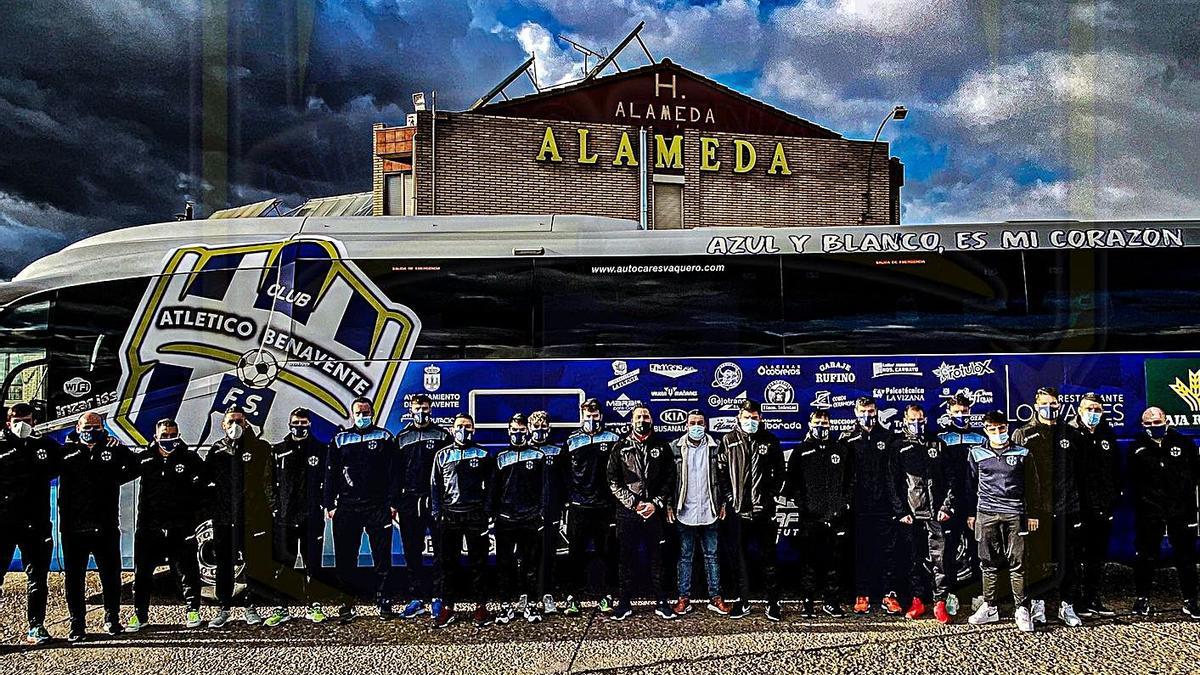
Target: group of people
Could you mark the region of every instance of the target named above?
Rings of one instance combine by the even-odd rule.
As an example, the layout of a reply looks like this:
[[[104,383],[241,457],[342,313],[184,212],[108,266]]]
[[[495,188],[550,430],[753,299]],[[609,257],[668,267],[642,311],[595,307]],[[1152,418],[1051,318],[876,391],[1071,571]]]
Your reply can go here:
[[[475,420],[460,412],[447,430],[434,423],[429,396],[411,396],[408,424],[395,435],[377,423],[370,399],[353,400],[350,424],[327,443],[315,439],[308,410],[291,411],[287,436],[273,445],[260,437],[237,405],[223,412],[223,437],[203,454],[188,448],[174,419],[161,419],[147,448],[130,449],[109,436],[99,415],[85,412],[62,446],[35,432],[32,406],[12,405],[0,443],[0,562],[6,571],[18,546],[27,575],[29,643],[49,641],[44,624],[51,548],[50,481],[57,476],[60,538],[71,642],[86,637],[84,577],[91,556],[101,579],[105,630],[112,635],[146,627],[155,568],[169,561],[185,602],[184,625],[201,627],[197,522],[210,519],[217,611],[206,624],[217,629],[231,620],[237,568],[244,564],[247,588],[240,598],[246,623],[273,626],[289,620],[292,600],[307,605],[306,618],[325,622],[324,601],[340,601],[339,620],[354,621],[364,532],[373,560],[368,589],[383,619],[430,616],[438,629],[456,621],[455,602],[469,601],[475,625],[538,622],[549,612],[580,616],[585,599],[618,622],[632,616],[634,596],[652,596],[657,617],[670,620],[691,613],[697,547],[702,558],[704,609],[734,619],[750,615],[752,598],[762,590],[767,620],[781,620],[777,507],[791,499],[801,518],[795,545],[803,570],[796,592],[804,615],[844,616],[842,602],[853,598],[852,611],[951,621],[958,610],[956,594],[982,584],[982,601],[968,619],[972,625],[999,621],[999,572],[1007,570],[1017,626],[1027,632],[1047,619],[1046,601],[1055,596],[1059,621],[1078,627],[1086,617],[1113,614],[1101,599],[1114,510],[1122,490],[1132,489],[1135,518],[1135,614],[1149,614],[1151,584],[1166,533],[1176,558],[1185,614],[1198,620],[1195,523],[1200,457],[1196,444],[1173,429],[1160,408],[1146,409],[1121,471],[1117,440],[1097,396],[1084,395],[1074,416],[1063,415],[1056,390],[1046,387],[1035,395],[1036,418],[1012,432],[1006,415],[991,411],[975,429],[968,398],[950,400],[947,426],[932,429],[921,406],[909,404],[891,429],[881,422],[876,402],[866,396],[855,401],[853,428],[837,436],[826,409],[811,412],[806,436],[786,458],[778,438],[765,428],[759,403],[743,400],[734,429],[715,438],[702,411],[691,410],[677,439],[656,433],[650,408],[637,404],[622,435],[606,427],[598,400],[584,401],[580,426],[558,445],[546,411],[511,416],[506,447],[489,451],[474,441]],[[120,617],[120,490],[139,478],[134,553],[134,611],[123,626]],[[407,597],[393,602],[392,529],[399,530],[407,573]],[[321,566],[325,520],[332,521],[335,568]],[[589,592],[588,567],[599,561],[604,585]],[[569,555],[559,562],[558,541],[564,523]],[[432,576],[424,564],[427,534],[432,545]],[[495,576],[485,562],[495,540]],[[965,569],[956,553],[965,538]],[[673,563],[675,588],[666,587]],[[266,618],[256,608],[275,605]]]

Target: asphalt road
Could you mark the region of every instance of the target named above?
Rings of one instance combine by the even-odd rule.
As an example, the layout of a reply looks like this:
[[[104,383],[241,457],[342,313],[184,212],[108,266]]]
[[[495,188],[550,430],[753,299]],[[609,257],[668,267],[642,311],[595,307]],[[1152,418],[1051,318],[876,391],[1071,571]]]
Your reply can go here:
[[[521,623],[477,629],[465,619],[444,630],[432,630],[427,618],[381,622],[372,608],[349,627],[295,620],[274,629],[247,627],[239,620],[222,629],[183,630],[181,608],[157,603],[151,609],[151,629],[111,639],[94,635],[84,643],[69,646],[61,575],[51,574],[48,628],[59,639],[44,648],[24,647],[24,575],[9,573],[0,604],[0,667],[7,673],[186,673],[300,672],[311,673],[375,672],[480,674],[574,672],[648,673],[741,672],[788,673],[989,673],[1200,673],[1200,622],[1183,617],[1174,593],[1154,598],[1160,611],[1148,620],[1129,616],[1130,598],[1110,597],[1108,603],[1120,612],[1116,618],[1091,621],[1083,628],[1069,629],[1054,622],[1034,635],[1019,634],[1006,611],[1003,622],[979,628],[966,625],[964,613],[951,626],[879,616],[808,620],[799,617],[795,604],[785,604],[784,620],[777,625],[766,621],[758,604],[750,617],[736,621],[699,611],[677,621],[660,621],[645,606],[629,621],[614,623],[593,612],[571,620],[556,614],[537,626]],[[102,618],[100,607],[90,605],[89,630],[100,633]],[[98,580],[89,574],[89,594],[98,603]],[[131,612],[127,574],[122,619]],[[1128,572],[1114,569],[1113,577],[1125,584]],[[1173,573],[1162,579],[1173,590]],[[213,607],[204,607],[203,616],[212,616]]]

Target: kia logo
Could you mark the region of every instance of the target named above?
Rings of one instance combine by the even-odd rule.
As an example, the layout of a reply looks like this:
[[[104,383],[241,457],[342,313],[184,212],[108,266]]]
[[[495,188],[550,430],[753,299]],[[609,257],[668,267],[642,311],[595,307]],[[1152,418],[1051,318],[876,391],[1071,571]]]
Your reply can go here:
[[[670,409],[663,411],[660,415],[660,419],[664,424],[671,425],[680,425],[685,423],[687,418],[687,412],[681,409]]]

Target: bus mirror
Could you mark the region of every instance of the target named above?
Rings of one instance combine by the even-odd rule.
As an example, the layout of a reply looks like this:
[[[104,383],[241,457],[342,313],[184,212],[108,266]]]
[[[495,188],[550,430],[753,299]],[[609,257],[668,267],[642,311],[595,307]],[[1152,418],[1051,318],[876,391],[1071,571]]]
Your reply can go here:
[[[100,348],[104,335],[102,334],[96,336],[89,363],[88,371],[92,372],[98,359]]]

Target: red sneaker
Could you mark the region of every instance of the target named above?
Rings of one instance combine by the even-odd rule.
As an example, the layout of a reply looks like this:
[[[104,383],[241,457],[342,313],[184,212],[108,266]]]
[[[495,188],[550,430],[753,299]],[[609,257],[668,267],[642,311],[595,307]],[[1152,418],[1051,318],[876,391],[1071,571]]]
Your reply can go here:
[[[716,596],[709,600],[707,607],[708,610],[722,616],[727,616],[731,613],[731,608],[720,596]]]
[[[912,601],[909,609],[905,615],[906,618],[912,620],[920,619],[926,613],[927,609],[923,602],[920,598],[914,597]]]
[[[484,627],[491,624],[493,621],[493,617],[487,609],[485,604],[480,603],[475,606],[472,617],[474,625],[477,627]]]
[[[433,618],[433,622],[434,628],[444,628],[455,622],[455,615],[453,609],[449,606],[443,606],[443,607],[439,614]]]
[[[688,613],[693,609],[687,596],[681,596],[672,608],[675,614],[679,616],[682,616]]]
[[[883,599],[881,605],[888,615],[899,615],[904,611],[897,599],[894,593],[888,593]]]
[[[858,596],[852,611],[856,614],[868,614],[870,611],[870,602],[868,596]]]
[[[948,624],[951,622],[951,618],[948,612],[944,601],[938,601],[935,605],[933,613],[936,620],[942,624]]]

